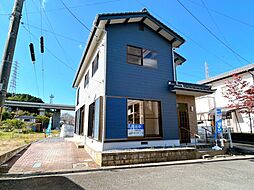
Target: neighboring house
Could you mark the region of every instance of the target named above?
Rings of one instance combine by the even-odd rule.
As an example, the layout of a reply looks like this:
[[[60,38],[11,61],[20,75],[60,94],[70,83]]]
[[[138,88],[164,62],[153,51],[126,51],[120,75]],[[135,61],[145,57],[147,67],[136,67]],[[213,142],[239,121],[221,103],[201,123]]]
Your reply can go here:
[[[210,86],[178,82],[176,80],[176,72],[175,65],[181,65],[185,60],[183,57],[173,51],[184,43],[184,39],[150,14],[145,10],[138,12],[103,14],[99,14],[96,18],[88,42],[81,59],[80,64],[73,83],[73,87],[77,88],[77,96],[75,122],[75,133],[84,138],[85,144],[91,155],[95,157],[93,151],[101,151],[105,150],[148,147],[157,147],[178,146],[182,143],[190,143],[194,138],[195,133],[197,133],[197,125],[195,103],[195,97],[212,93]]]
[[[212,88],[217,90],[211,95],[196,98],[196,102],[197,116],[197,120],[204,123],[200,125],[210,125],[210,121],[206,121],[212,119],[214,115],[214,109],[215,105],[220,108],[222,108],[223,120],[223,128],[227,127],[231,128],[235,132],[250,132],[250,123],[248,114],[243,114],[239,113],[239,111],[232,109],[227,108],[228,104],[228,100],[223,95],[226,91],[226,81],[232,80],[232,76],[236,74],[241,76],[243,80],[248,81],[252,86],[254,83],[254,64],[250,64],[245,66],[225,73],[197,82],[200,84],[210,85]]]
[[[36,123],[36,118],[33,116],[24,115],[22,116],[16,116],[15,119],[25,122],[32,123]]]

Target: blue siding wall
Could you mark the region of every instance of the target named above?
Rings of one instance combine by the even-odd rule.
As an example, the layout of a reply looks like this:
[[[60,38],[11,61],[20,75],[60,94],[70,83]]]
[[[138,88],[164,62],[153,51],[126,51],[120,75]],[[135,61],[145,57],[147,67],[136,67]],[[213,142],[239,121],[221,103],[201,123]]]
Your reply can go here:
[[[158,100],[161,101],[162,112],[162,116],[163,138],[167,140],[179,139],[178,130],[176,102],[176,98],[175,94],[169,92],[167,82],[173,80],[173,72],[171,44],[157,33],[146,27],[144,31],[139,30],[139,26],[136,22],[131,24],[123,24],[109,25],[107,28],[108,33],[107,44],[107,53],[106,96],[118,96],[130,98]],[[132,45],[156,51],[158,54],[158,68],[156,69],[149,68],[131,64],[127,64],[127,56],[126,58],[127,45]],[[115,117],[115,120],[121,120],[123,119],[110,115],[116,113],[107,113],[108,119]],[[107,123],[107,133],[112,133],[110,123]],[[124,110],[119,109],[120,112],[124,112]],[[125,108],[124,108],[126,113],[126,106]]]
[[[127,102],[126,98],[112,98],[108,97],[106,101],[106,116],[107,120],[106,121],[106,139],[114,139],[127,138],[127,119],[126,114],[127,116],[127,111],[126,107]]]

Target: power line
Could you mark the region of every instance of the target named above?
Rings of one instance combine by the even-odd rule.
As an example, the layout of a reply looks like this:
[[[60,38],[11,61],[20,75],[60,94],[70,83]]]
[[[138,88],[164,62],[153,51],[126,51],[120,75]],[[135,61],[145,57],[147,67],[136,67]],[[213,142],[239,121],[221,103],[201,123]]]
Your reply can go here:
[[[45,85],[44,70],[44,50],[41,49],[41,60],[42,66],[41,64],[42,69],[41,67],[42,75],[42,86],[43,94],[43,98],[45,98],[45,92],[44,94],[45,90],[44,89]],[[40,28],[41,36],[40,40],[42,39],[43,41],[43,34],[42,29],[43,25],[42,20],[42,0],[40,0]],[[45,43],[41,41],[40,41],[40,43]],[[44,46],[44,44],[41,44],[41,46]],[[45,48],[43,47],[42,47],[40,48]]]
[[[35,75],[36,85],[38,93],[39,98],[40,96],[40,94],[38,82],[37,74],[35,66],[35,64],[33,64],[34,73]]]
[[[214,19],[208,8],[203,0],[201,0],[201,1],[203,5],[206,10],[206,11],[208,14],[211,20],[215,26],[218,31],[221,35],[225,41],[227,41],[225,37],[220,29],[218,25]]]
[[[237,55],[240,58],[248,63],[250,63],[250,61],[249,61],[242,56],[234,50],[223,41],[218,37],[204,24],[189,10],[186,6],[182,4],[180,0],[175,0],[193,17],[201,26],[203,26],[214,38],[224,46],[233,53]]]
[[[54,35],[55,40],[56,40],[58,45],[62,51],[67,61],[69,61],[67,57],[67,54],[64,48],[63,47],[55,34],[54,28],[53,27],[49,19],[49,17],[48,17],[46,12],[44,8],[42,8],[43,11],[45,16],[52,31]],[[73,62],[72,59],[71,61]]]
[[[25,5],[26,19],[28,24],[29,24],[29,21],[27,13],[27,6],[26,5],[27,3],[25,1]],[[31,38],[30,29],[28,25],[28,28],[29,34],[30,44],[31,42]]]
[[[86,29],[91,33],[93,32],[89,29],[90,28],[86,26],[80,19],[76,17],[74,13],[70,10],[62,0],[60,0],[63,5],[72,16]],[[97,37],[96,34],[95,36]]]
[[[56,56],[49,48],[45,47],[45,48],[49,54],[50,54],[57,60],[64,65],[69,69],[74,72],[76,71],[69,65]],[[38,38],[32,33],[31,32],[31,36],[36,39]],[[26,32],[27,31],[28,33],[28,29],[23,25],[22,25]]]
[[[45,32],[53,34],[68,40],[79,43],[86,44],[84,42],[74,39],[59,33],[53,32],[43,28],[41,29],[40,27],[30,24],[29,23],[30,28],[35,28],[33,29],[41,30]],[[28,24],[23,22],[21,23],[28,26]]]
[[[98,5],[111,3],[119,1],[122,1],[120,0],[108,0],[110,1],[98,2],[83,4],[74,6],[70,6],[67,8],[72,9],[75,9],[89,6]],[[63,8],[59,8],[47,10],[47,12],[52,12],[61,10],[65,10],[66,9],[65,7]]]
[[[210,12],[208,8],[203,0],[201,0],[202,3],[207,12],[213,23],[217,29],[218,31],[221,35],[224,40],[227,44],[230,44],[228,40],[227,40],[225,35],[223,33],[215,20]],[[241,66],[241,63],[239,59],[239,57],[238,57],[234,54],[232,55],[234,55],[236,59],[240,64]]]
[[[178,70],[179,74],[187,76],[197,80],[197,75],[193,75],[189,73],[181,71],[179,71]],[[198,76],[201,77],[201,76],[202,75]]]
[[[223,63],[233,68],[235,68],[235,67],[220,57],[216,54],[210,51],[210,50],[203,46],[198,42],[183,32],[179,30],[179,29],[174,26],[169,22],[154,11],[151,12],[166,23],[171,27],[179,32],[179,33],[187,38],[197,46],[204,51],[208,52],[209,53],[215,57]],[[147,6],[138,0],[136,0],[137,3],[144,7],[149,7]],[[149,10],[152,10],[150,7]]]
[[[35,76],[36,88],[37,88],[38,96],[40,96],[40,93],[39,88],[37,75],[35,65],[35,63],[33,63],[34,72]],[[27,2],[25,2],[25,6],[26,16],[27,23],[29,24],[29,21],[27,11]],[[31,37],[31,33],[30,28],[28,25],[29,38],[30,40],[30,45],[34,45],[31,43],[32,42]],[[30,52],[31,53],[32,55],[32,52]],[[31,51],[31,49],[29,50]]]
[[[96,2],[84,4],[83,4],[72,6],[67,7],[70,9],[76,9],[84,7],[98,5],[111,3],[115,2],[120,1],[122,0],[111,0],[107,1],[101,2]],[[50,9],[44,10],[48,13],[49,12],[56,12],[66,10],[66,8],[64,7],[59,7],[61,8]],[[27,13],[29,14],[38,14],[38,12],[36,11],[32,12]]]
[[[218,11],[214,9],[208,8],[209,10],[217,14],[232,20],[241,24],[245,25],[249,27],[254,28],[254,25],[248,23],[243,21],[231,16],[225,14]],[[203,6],[191,0],[188,0],[189,2],[196,5],[197,6],[201,7]]]
[[[50,54],[61,63],[63,64],[72,71],[75,72],[75,71],[71,66],[67,64],[59,58],[50,50],[46,47],[45,48],[49,53]]]

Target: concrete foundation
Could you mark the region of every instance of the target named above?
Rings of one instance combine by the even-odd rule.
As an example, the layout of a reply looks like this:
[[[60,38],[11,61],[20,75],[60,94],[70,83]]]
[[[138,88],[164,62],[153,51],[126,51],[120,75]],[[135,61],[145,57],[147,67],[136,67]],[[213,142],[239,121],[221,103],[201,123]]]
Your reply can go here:
[[[226,148],[225,150],[217,151],[214,150],[200,151],[194,148],[189,147],[179,148],[164,148],[152,149],[154,148],[146,149],[136,149],[122,150],[102,151],[104,152],[95,151],[87,146],[85,146],[85,149],[99,166],[108,166],[127,165],[131,164],[152,163],[159,162],[176,161],[183,160],[200,159],[204,155],[208,155],[213,156],[218,155],[222,155],[226,153]]]
[[[118,150],[110,151],[98,152],[94,151],[88,147],[86,145],[85,149],[91,156],[98,165],[103,166],[114,166],[119,165],[138,164],[142,163],[159,162],[172,161],[181,160],[196,159],[196,149],[194,148],[174,148],[152,149],[146,149],[138,150],[140,149],[130,150]]]

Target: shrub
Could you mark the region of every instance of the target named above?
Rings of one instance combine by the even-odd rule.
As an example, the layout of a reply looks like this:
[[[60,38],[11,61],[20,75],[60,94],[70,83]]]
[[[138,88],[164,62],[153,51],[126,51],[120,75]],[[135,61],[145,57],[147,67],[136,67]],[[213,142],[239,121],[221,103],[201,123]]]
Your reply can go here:
[[[2,119],[3,121],[8,119],[12,119],[13,117],[11,113],[7,111],[4,111],[2,115]]]
[[[25,122],[15,119],[8,119],[2,122],[1,123],[0,129],[4,131],[15,131],[13,130],[18,131],[20,130],[24,131],[22,130],[26,131],[26,126]]]
[[[42,128],[46,128],[49,122],[49,117],[40,115],[37,115],[36,118],[39,123],[41,123]]]
[[[3,131],[10,132],[14,130],[14,127],[7,122],[6,121],[2,121],[4,122],[1,122],[0,129]]]

